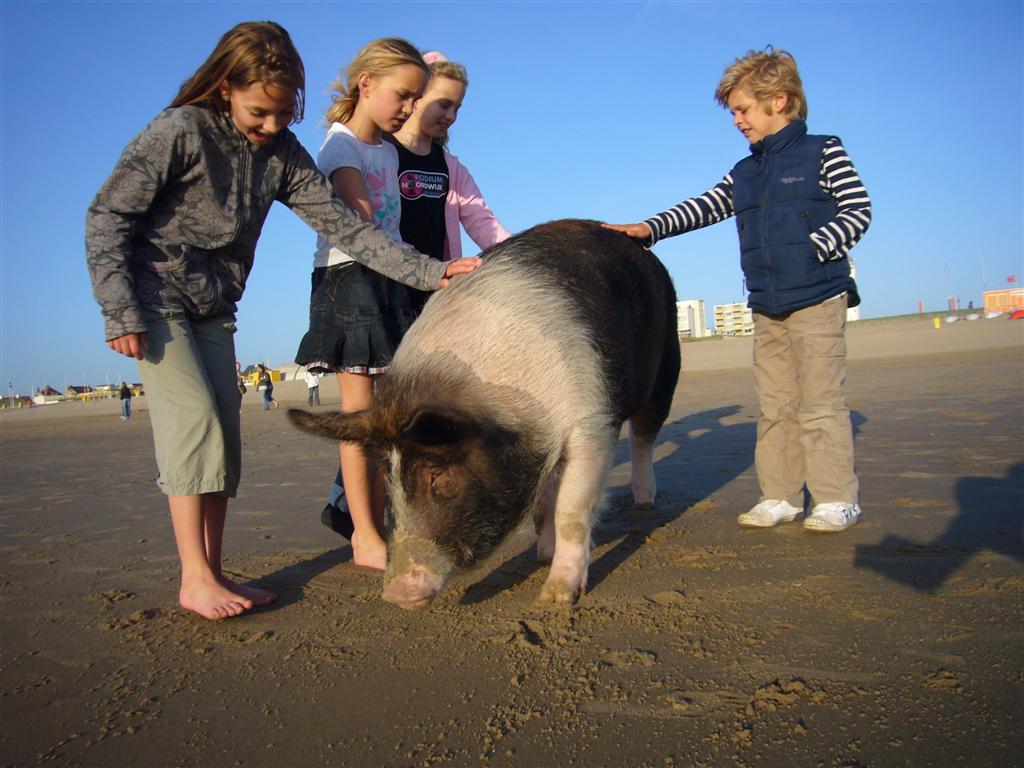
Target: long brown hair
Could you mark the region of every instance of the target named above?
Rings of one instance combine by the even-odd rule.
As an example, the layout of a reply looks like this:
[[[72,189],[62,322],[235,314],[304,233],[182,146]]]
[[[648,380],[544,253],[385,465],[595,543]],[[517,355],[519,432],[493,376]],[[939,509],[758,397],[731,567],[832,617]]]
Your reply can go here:
[[[400,38],[382,38],[370,42],[359,51],[344,72],[346,77],[344,82],[340,79],[332,84],[332,103],[326,112],[325,118],[328,123],[346,123],[352,116],[359,98],[358,75],[364,71],[374,77],[382,76],[395,67],[407,64],[418,66],[429,76],[429,69],[418,50],[407,41]]]
[[[233,88],[245,88],[257,82],[295,94],[295,116],[292,122],[298,122],[303,118],[305,77],[303,63],[286,30],[275,22],[242,22],[224,34],[211,54],[195,73],[183,83],[176,97],[169,106],[176,107],[211,102],[221,110],[227,110],[228,106],[220,92],[224,83]]]

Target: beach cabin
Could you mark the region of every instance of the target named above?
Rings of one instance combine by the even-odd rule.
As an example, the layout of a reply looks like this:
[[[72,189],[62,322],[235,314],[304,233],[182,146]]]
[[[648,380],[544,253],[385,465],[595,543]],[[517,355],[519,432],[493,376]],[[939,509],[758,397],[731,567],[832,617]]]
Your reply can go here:
[[[61,402],[64,398],[62,394],[51,386],[47,385],[37,391],[32,398],[33,405],[47,405]]]
[[[66,397],[73,400],[82,399],[88,399],[88,396],[93,393],[93,388],[86,385],[69,385],[66,389]]]
[[[983,293],[984,312],[994,312],[1008,313],[1016,309],[1024,308],[1024,288],[1008,288],[1010,289],[990,290]]]

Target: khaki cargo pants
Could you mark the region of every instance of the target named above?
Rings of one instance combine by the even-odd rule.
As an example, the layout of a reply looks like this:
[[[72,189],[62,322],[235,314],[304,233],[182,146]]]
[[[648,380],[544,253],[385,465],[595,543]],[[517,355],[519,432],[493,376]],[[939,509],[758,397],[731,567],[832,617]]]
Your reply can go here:
[[[845,394],[846,362],[845,328],[847,297],[843,296],[781,316],[770,316],[754,312],[754,370],[760,410],[755,453],[755,465],[762,498],[786,500],[798,508],[803,508],[803,487],[805,483],[814,503],[841,502],[858,503],[858,482],[854,469],[854,452],[852,426]]]
[[[232,498],[236,495],[241,472],[240,393],[237,384],[234,343],[235,317],[228,315],[200,320],[190,320],[183,312],[171,309],[159,311],[143,309],[148,335],[148,349],[138,367],[149,406],[159,475],[158,484],[165,495],[178,496],[212,493]]]

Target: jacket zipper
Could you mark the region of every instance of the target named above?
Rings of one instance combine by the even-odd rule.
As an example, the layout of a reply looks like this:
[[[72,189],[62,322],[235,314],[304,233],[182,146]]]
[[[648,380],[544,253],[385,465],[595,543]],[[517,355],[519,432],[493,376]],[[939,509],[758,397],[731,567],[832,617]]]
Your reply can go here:
[[[768,195],[767,191],[771,176],[772,158],[769,154],[762,169],[761,206],[761,241],[763,245],[762,257],[766,272],[769,298],[769,306],[775,307],[774,277],[771,260],[770,245],[767,232],[768,206]]]
[[[251,149],[246,141],[241,150],[241,160],[239,164],[238,179],[236,228],[231,239],[232,243],[236,242],[241,232],[246,219],[246,197],[245,192],[247,185],[248,168]]]

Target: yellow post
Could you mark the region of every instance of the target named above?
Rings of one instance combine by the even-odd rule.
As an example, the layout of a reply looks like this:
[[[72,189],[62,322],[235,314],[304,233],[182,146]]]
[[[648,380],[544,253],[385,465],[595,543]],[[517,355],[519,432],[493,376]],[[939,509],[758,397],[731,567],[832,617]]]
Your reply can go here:
[[[942,323],[941,318],[937,317],[933,319],[934,328],[936,329],[940,329]]]

